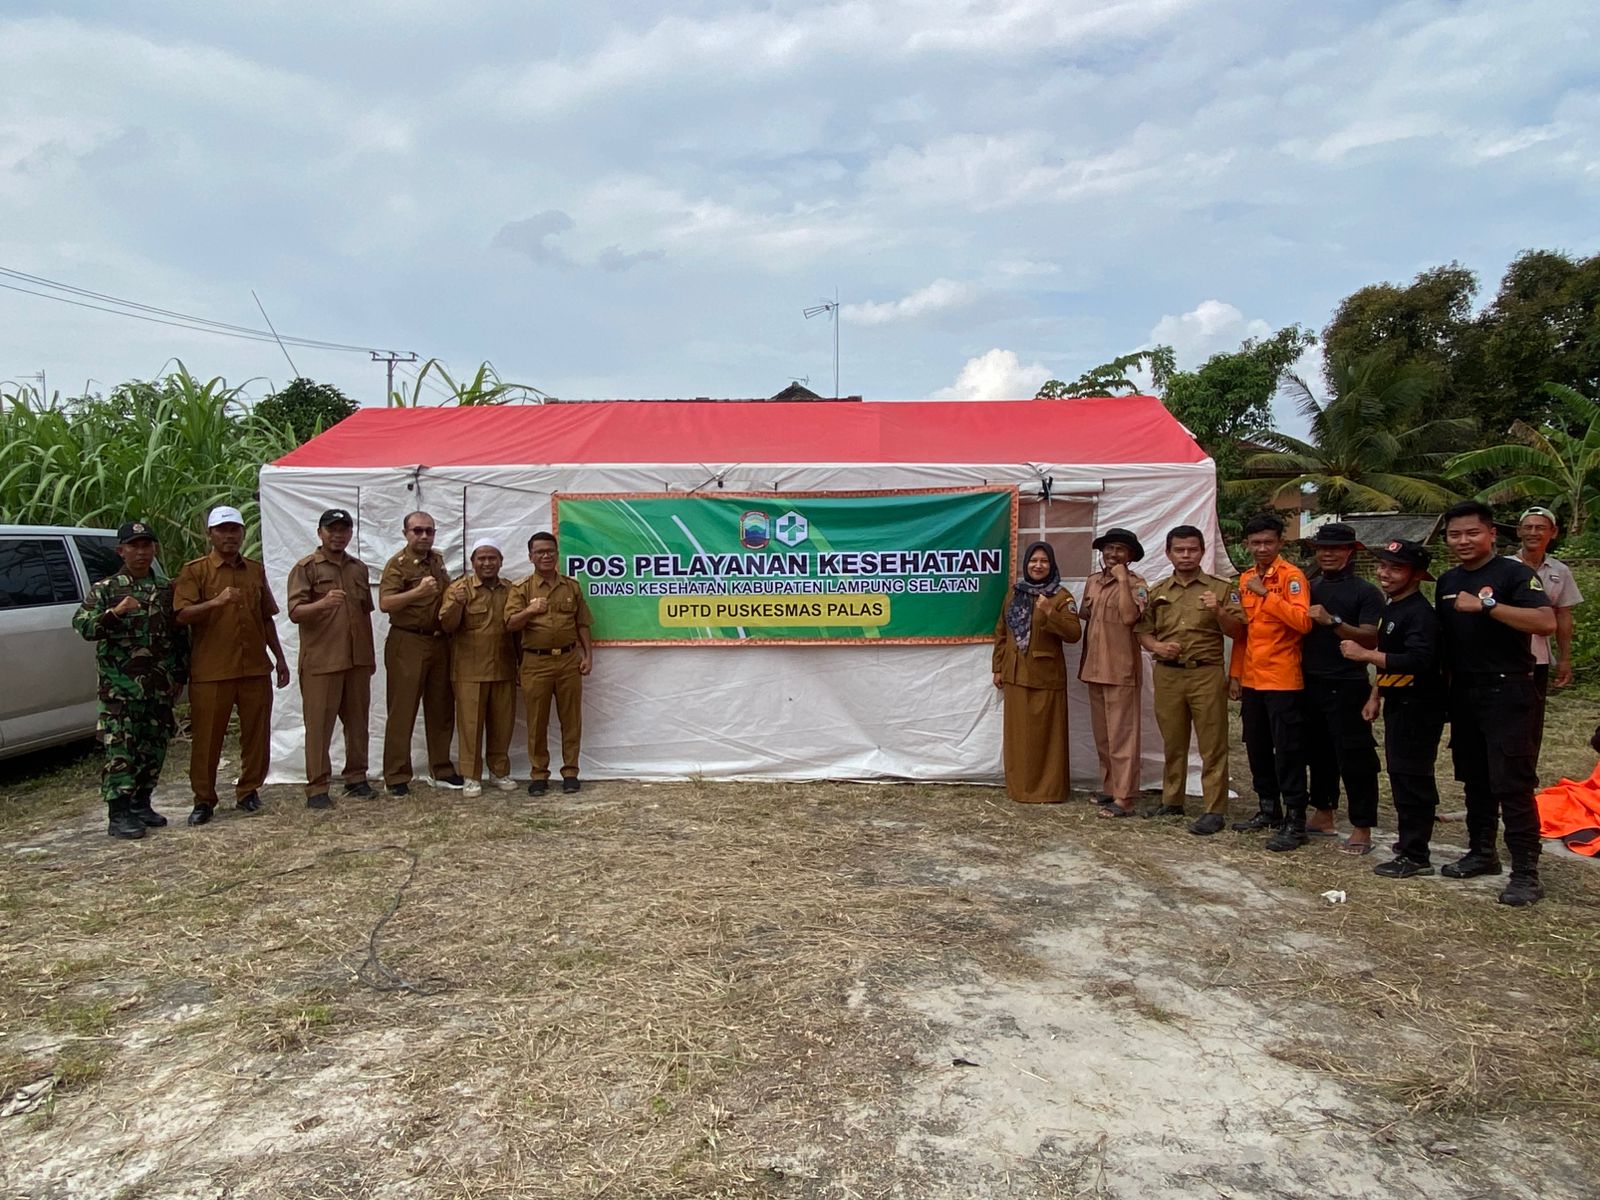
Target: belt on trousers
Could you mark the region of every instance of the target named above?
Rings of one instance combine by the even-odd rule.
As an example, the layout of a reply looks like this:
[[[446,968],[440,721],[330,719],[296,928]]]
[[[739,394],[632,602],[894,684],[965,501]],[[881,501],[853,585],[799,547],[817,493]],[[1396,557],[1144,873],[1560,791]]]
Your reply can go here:
[[[1208,667],[1220,667],[1221,663],[1203,662],[1190,662],[1161,659],[1152,659],[1157,665],[1174,669],[1188,669]]]
[[[541,648],[523,647],[523,654],[545,656],[559,656],[572,652],[577,644],[573,643],[563,647],[551,648]]]
[[[414,636],[425,638],[440,638],[448,636],[441,630],[428,631],[428,632],[406,629],[399,627],[391,626],[391,631],[408,634]]]

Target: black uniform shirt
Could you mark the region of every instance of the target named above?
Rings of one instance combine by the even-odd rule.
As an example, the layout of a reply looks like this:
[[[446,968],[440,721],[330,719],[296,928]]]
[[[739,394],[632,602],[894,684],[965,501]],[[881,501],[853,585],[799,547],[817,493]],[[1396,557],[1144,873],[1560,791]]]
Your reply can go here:
[[[1330,615],[1340,618],[1345,626],[1377,625],[1383,615],[1385,603],[1382,591],[1347,569],[1333,574],[1320,573],[1310,578],[1309,603],[1322,605]],[[1302,647],[1302,669],[1306,677],[1319,680],[1366,679],[1366,665],[1344,658],[1339,649],[1341,639],[1335,628],[1315,623],[1305,636]]]
[[[1433,700],[1437,701],[1441,688],[1439,669],[1439,622],[1432,606],[1420,592],[1414,592],[1401,600],[1387,604],[1379,625],[1378,649],[1386,655],[1386,666],[1377,672],[1376,683],[1386,696]]]
[[[1443,665],[1452,675],[1531,674],[1534,664],[1530,635],[1503,624],[1487,612],[1463,613],[1456,610],[1453,599],[1462,592],[1493,596],[1497,603],[1523,608],[1550,608],[1549,598],[1533,570],[1515,559],[1494,556],[1471,572],[1459,566],[1446,571],[1436,584],[1436,605],[1443,636]]]

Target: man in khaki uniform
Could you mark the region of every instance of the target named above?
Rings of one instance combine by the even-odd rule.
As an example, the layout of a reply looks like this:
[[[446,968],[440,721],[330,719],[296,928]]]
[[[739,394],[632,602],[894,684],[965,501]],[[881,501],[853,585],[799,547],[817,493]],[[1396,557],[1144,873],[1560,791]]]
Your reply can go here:
[[[344,795],[368,798],[375,795],[367,779],[371,677],[375,670],[370,583],[367,565],[345,551],[353,532],[353,517],[344,509],[329,509],[320,516],[318,526],[319,549],[297,561],[288,575],[288,617],[300,629],[299,672],[305,740],[307,808],[326,809],[334,805],[329,793],[332,771],[329,749],[336,717],[344,729],[345,766],[341,774]]]
[[[189,775],[195,803],[187,823],[196,827],[211,821],[218,800],[216,777],[230,716],[238,708],[241,734],[241,767],[235,784],[237,808],[251,813],[262,808],[258,792],[267,775],[273,676],[279,689],[288,686],[290,674],[273,619],[279,609],[268,585],[263,565],[241,555],[245,526],[238,508],[218,505],[207,518],[211,552],[184,565],[175,583],[173,605],[178,624],[189,628],[192,640],[190,684],[192,750]]]
[[[1135,629],[1140,645],[1152,654],[1154,665],[1154,710],[1164,745],[1163,804],[1181,809],[1185,797],[1191,727],[1200,747],[1205,811],[1188,829],[1196,835],[1212,835],[1224,829],[1228,790],[1228,689],[1223,636],[1237,638],[1244,633],[1245,621],[1238,591],[1231,582],[1200,570],[1206,544],[1201,530],[1191,525],[1179,525],[1166,534],[1166,554],[1174,569],[1173,575],[1150,588],[1146,609]]]
[[[1092,548],[1102,555],[1102,570],[1088,577],[1079,616],[1086,622],[1078,675],[1088,690],[1092,728],[1100,765],[1102,804],[1114,806],[1122,812],[1132,812],[1139,791],[1140,703],[1143,666],[1134,629],[1144,609],[1148,592],[1146,582],[1126,565],[1143,559],[1144,551],[1136,536],[1127,529],[1113,528],[1094,540]],[[1164,805],[1145,815],[1163,815],[1173,810]]]
[[[384,649],[387,709],[382,777],[392,797],[406,797],[413,774],[411,743],[419,705],[422,709],[431,780],[435,786],[460,790],[464,783],[451,758],[454,712],[448,637],[439,626],[438,613],[450,580],[441,555],[434,548],[437,524],[428,512],[408,513],[402,524],[406,544],[382,569],[377,607],[391,618]]]
[[[460,770],[465,777],[464,795],[469,798],[481,797],[485,761],[494,787],[513,791],[508,753],[515,717],[515,637],[506,629],[506,610],[512,587],[499,576],[504,554],[493,539],[478,539],[469,555],[473,573],[449,585],[439,612],[439,625],[451,638],[451,669],[454,688]]]
[[[553,696],[561,729],[563,793],[580,791],[579,770],[582,678],[592,670],[591,613],[579,583],[558,572],[557,541],[552,533],[538,532],[529,539],[528,551],[536,572],[513,587],[507,607],[507,628],[521,634],[520,682],[526,706],[528,748],[531,765],[530,795],[546,794],[549,776],[548,720]]]

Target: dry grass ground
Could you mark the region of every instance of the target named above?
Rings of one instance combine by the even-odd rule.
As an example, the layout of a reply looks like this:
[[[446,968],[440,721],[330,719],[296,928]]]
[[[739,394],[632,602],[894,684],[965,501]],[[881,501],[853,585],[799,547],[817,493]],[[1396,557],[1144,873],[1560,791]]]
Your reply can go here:
[[[1588,1196],[1600,1158],[1593,1131],[1599,1100],[1600,868],[1547,857],[1548,901],[1527,912],[1495,905],[1493,888],[1433,879],[1388,883],[1326,841],[1279,857],[1244,835],[1193,838],[1175,821],[1098,821],[1087,803],[1039,809],[1011,805],[994,788],[898,786],[594,783],[572,799],[491,793],[478,805],[433,790],[308,813],[296,788],[267,789],[267,812],[186,830],[180,768],[158,803],[179,820],[136,845],[108,841],[94,796],[94,758],[65,754],[0,769],[0,1111],[0,1195],[50,1196],[1034,1196],[1299,1195]],[[1593,712],[1570,700],[1552,705],[1545,773],[1587,776]]]

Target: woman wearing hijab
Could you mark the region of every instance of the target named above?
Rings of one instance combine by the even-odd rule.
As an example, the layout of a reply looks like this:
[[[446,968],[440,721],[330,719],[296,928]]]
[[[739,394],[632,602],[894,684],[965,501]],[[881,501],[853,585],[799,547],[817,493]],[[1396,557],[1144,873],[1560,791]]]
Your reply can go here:
[[[1067,737],[1067,676],[1062,643],[1079,641],[1082,627],[1072,594],[1062,585],[1052,547],[1041,541],[1030,544],[1022,556],[1023,569],[997,622],[992,667],[994,684],[1004,692],[1003,759],[1007,791],[1016,802],[1051,803],[1067,800],[1070,788]]]

